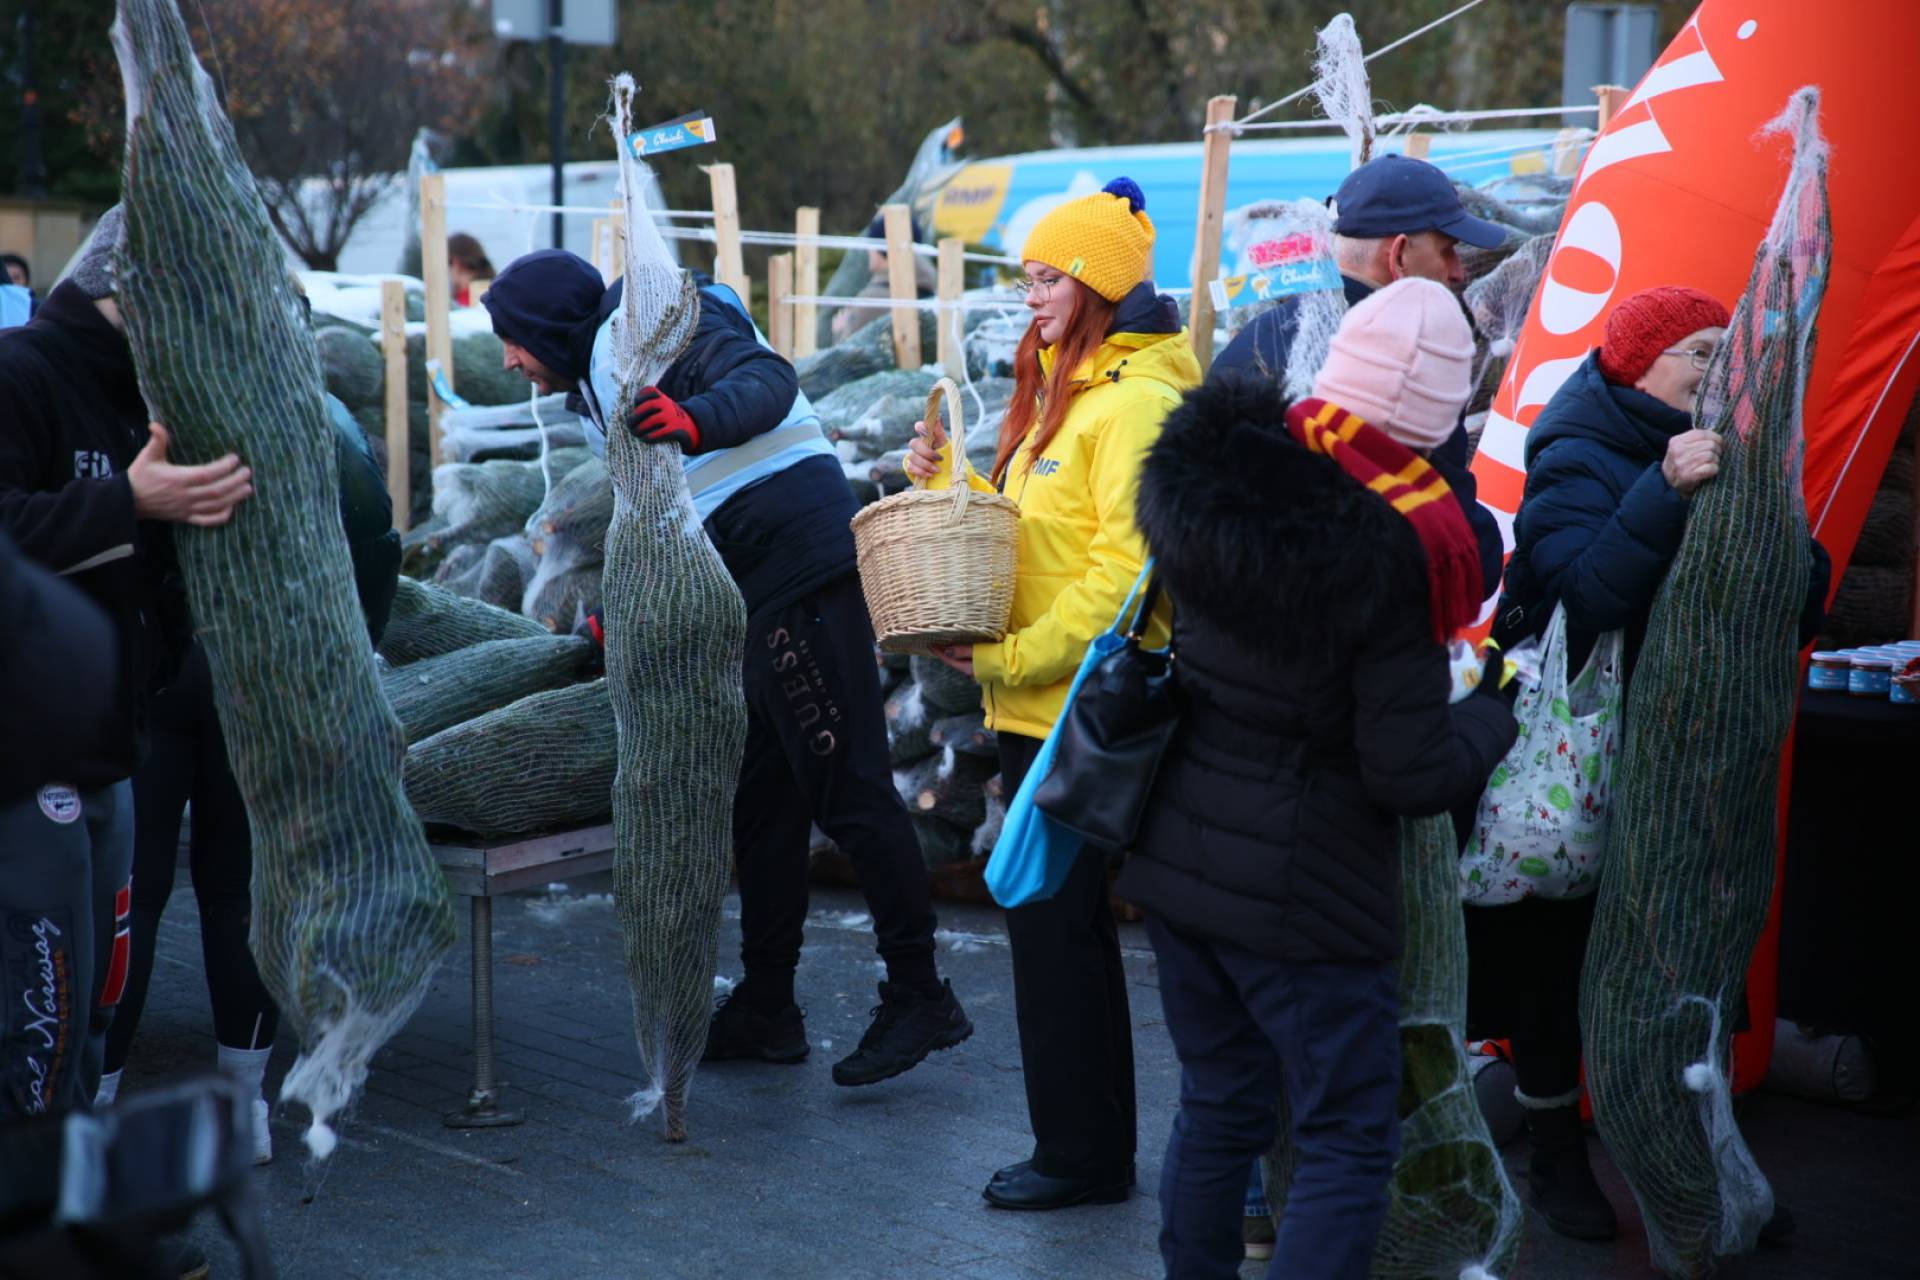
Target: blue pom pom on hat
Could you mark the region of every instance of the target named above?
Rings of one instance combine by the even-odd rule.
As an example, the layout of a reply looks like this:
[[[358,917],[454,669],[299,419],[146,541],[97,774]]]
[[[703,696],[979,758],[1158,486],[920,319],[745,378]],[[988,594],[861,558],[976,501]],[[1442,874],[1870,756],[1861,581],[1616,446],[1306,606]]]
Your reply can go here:
[[[1138,213],[1144,210],[1146,202],[1144,191],[1130,178],[1121,175],[1108,183],[1103,188],[1104,193],[1128,199],[1131,213]]]

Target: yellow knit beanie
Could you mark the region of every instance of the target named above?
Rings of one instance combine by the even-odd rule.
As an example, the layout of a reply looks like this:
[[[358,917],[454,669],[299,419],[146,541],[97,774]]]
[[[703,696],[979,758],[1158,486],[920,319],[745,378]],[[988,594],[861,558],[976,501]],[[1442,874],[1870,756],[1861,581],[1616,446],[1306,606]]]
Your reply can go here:
[[[1144,210],[1145,197],[1138,185],[1124,176],[1109,183],[1103,191],[1064,203],[1041,218],[1031,231],[1021,252],[1023,261],[1038,261],[1073,277],[1110,302],[1119,300],[1150,275],[1156,230]]]

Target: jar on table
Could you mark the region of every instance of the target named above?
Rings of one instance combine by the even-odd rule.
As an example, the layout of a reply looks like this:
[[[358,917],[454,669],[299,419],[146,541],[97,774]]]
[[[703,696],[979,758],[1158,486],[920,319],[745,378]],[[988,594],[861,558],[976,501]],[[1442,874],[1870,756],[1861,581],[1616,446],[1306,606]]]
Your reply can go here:
[[[1848,691],[1853,650],[1837,650],[1833,651],[1817,651],[1812,654],[1809,671],[1808,687],[1814,690],[1831,691],[1844,693]]]
[[[1892,659],[1877,650],[1859,650],[1853,654],[1850,666],[1848,691],[1851,696],[1866,698],[1885,698],[1890,696]]]

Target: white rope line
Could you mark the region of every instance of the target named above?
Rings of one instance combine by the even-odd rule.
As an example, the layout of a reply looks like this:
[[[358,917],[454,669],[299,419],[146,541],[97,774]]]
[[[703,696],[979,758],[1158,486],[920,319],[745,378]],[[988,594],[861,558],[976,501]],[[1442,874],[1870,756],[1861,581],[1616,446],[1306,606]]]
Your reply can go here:
[[[1413,31],[1363,57],[1363,65],[1431,31],[1476,7],[1485,0],[1469,0],[1466,4],[1414,31]],[[1261,108],[1238,120],[1208,127],[1209,132],[1224,129],[1239,132],[1241,128],[1309,94],[1313,89],[1311,84]]]
[[[440,207],[450,210],[460,210],[519,213],[555,213],[585,216],[610,217],[615,211],[611,203],[606,206],[576,206],[522,203],[504,200],[487,201],[442,201]],[[661,209],[648,211],[651,216],[657,217],[712,221],[715,216],[711,210],[679,210]]]
[[[1569,114],[1596,114],[1601,108],[1596,104],[1570,104],[1551,107],[1439,112],[1408,112],[1377,116],[1373,122],[1377,125],[1404,123],[1445,124],[1491,120],[1532,118]],[[1235,133],[1248,132],[1336,129],[1341,127],[1336,121],[1322,120],[1272,121],[1245,125],[1213,126],[1209,128],[1230,127]]]
[[[1538,140],[1526,143],[1479,149],[1443,155],[1429,155],[1429,161],[1444,170],[1452,166],[1458,161],[1474,158],[1506,156],[1535,150],[1549,152],[1561,145],[1584,144],[1596,136],[1593,130],[1583,129],[1572,131],[1564,138],[1556,137],[1542,141]]]

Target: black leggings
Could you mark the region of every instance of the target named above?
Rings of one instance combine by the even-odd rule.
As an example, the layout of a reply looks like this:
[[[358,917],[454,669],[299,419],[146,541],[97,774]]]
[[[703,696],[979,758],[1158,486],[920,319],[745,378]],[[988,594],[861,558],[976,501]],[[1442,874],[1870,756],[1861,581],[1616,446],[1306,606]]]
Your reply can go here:
[[[151,713],[152,753],[133,778],[136,831],[132,889],[131,962],[126,992],[108,1034],[104,1070],[114,1073],[123,1067],[142,1012],[154,966],[157,927],[173,887],[183,807],[191,800],[191,878],[200,913],[203,958],[218,1044],[244,1049],[269,1047],[277,1034],[278,1010],[262,983],[249,947],[251,840],[244,804],[229,767],[213,701],[210,673],[204,650],[196,644],[176,682],[152,702]]]

